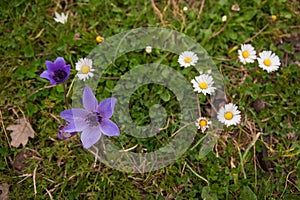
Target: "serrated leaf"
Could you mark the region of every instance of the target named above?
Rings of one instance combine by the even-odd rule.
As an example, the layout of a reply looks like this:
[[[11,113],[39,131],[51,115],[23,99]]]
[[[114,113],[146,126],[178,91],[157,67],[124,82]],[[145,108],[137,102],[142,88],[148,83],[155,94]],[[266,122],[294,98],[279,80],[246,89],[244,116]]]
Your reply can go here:
[[[11,140],[11,145],[15,147],[19,147],[21,143],[22,144],[24,148],[27,143],[29,137],[33,138],[34,136],[34,130],[33,130],[31,125],[27,119],[26,118],[22,118],[18,120],[16,120],[17,125],[10,125],[7,127],[7,131],[8,130],[14,131],[11,134],[12,142]]]

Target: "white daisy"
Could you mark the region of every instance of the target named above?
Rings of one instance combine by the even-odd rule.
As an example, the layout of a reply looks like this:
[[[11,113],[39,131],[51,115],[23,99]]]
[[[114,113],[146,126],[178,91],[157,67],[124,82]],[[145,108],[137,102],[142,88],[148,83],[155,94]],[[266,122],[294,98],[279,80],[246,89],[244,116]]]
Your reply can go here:
[[[244,64],[249,63],[253,63],[256,58],[256,52],[253,46],[249,44],[245,44],[241,45],[241,50],[238,50],[238,51],[239,57],[238,55],[240,62],[242,62]]]
[[[60,13],[55,12],[55,16],[54,20],[57,22],[64,24],[67,22],[68,18],[68,13],[65,15],[64,13],[58,14]]]
[[[81,60],[80,58],[76,64],[75,64],[77,72],[78,71],[77,75],[79,78],[79,79],[84,81],[90,77],[93,77],[94,74],[92,73],[95,69],[92,68],[93,61],[91,59],[85,58],[81,58]]]
[[[241,113],[238,109],[238,107],[234,104],[231,103],[227,104],[218,111],[218,113],[217,117],[219,121],[227,126],[227,127],[231,125],[235,125],[239,123],[240,123],[241,117],[240,113]]]
[[[181,53],[178,59],[178,63],[183,67],[195,66],[196,62],[197,64],[198,58],[198,57],[194,52],[190,51],[185,51]]]
[[[278,69],[281,64],[278,56],[274,53],[271,52],[273,51],[264,51],[260,53],[259,54],[259,58],[257,58],[259,65],[259,67],[268,72],[269,73],[278,70]]]
[[[213,86],[214,82],[212,76],[205,74],[201,74],[200,76],[196,76],[191,82],[193,84],[194,90],[194,91],[200,93],[201,91],[204,95],[208,94],[212,94],[216,88],[214,87]]]
[[[201,130],[203,134],[208,127],[209,129],[209,126],[211,123],[212,122],[207,120],[209,119],[202,117],[201,117],[197,119],[197,123],[195,123],[198,129],[202,129]]]

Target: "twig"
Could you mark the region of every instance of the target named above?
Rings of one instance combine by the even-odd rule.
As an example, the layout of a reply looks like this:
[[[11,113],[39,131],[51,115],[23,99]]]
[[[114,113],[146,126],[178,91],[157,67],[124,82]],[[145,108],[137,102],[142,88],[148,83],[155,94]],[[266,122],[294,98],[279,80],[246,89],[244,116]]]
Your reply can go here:
[[[194,122],[190,122],[192,123],[189,123],[185,125],[172,134],[171,137],[173,137],[179,132],[183,129],[192,124],[194,124]]]
[[[53,197],[50,192],[46,189],[46,191],[49,196],[51,200],[53,200]]]
[[[5,134],[6,139],[9,146],[11,149],[11,144],[10,144],[8,136],[3,122],[3,118],[1,110],[0,111],[0,115],[1,125],[3,130]]]
[[[119,150],[119,152],[126,152],[130,151],[134,149],[139,145],[137,144],[135,145],[134,146],[127,149]]]
[[[247,43],[251,41],[259,35],[268,27],[270,23],[267,23],[264,27],[253,36],[245,41],[243,44]]]
[[[160,20],[163,25],[164,27],[165,25],[165,24],[163,20],[163,16],[161,12],[157,7],[155,4],[154,0],[151,0],[151,4],[154,10],[158,16]]]
[[[226,28],[230,21],[231,17],[230,17],[223,27],[218,31],[212,35],[211,34],[210,39],[214,38],[215,37],[221,33],[222,32],[223,32],[225,28]]]
[[[169,127],[170,117],[168,117],[166,126],[162,128],[157,129],[160,131],[167,129]]]
[[[35,170],[34,168],[33,177],[34,191],[34,195],[35,197],[37,193],[36,186],[36,173],[38,166],[36,166]]]
[[[200,16],[204,7],[205,1],[206,0],[202,0],[201,4],[197,18],[199,21],[200,17]]]

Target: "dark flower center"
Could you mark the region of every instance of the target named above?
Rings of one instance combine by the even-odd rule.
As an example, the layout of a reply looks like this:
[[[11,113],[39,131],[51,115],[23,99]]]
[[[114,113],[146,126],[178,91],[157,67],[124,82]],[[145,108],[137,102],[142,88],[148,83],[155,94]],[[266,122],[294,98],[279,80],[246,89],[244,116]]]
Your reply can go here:
[[[62,81],[66,78],[67,74],[64,70],[59,69],[59,70],[54,71],[54,74],[53,79],[57,82],[61,82]]]
[[[87,115],[85,120],[90,127],[99,126],[100,122],[101,124],[102,116],[101,118],[100,113],[96,112],[91,112],[93,113],[90,113]]]

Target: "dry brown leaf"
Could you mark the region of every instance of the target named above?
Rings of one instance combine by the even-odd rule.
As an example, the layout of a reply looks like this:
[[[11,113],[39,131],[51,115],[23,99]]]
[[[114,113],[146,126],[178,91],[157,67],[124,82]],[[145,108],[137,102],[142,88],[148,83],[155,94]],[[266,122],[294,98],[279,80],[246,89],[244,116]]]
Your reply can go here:
[[[34,130],[33,130],[31,125],[26,118],[22,118],[18,120],[16,120],[17,125],[10,125],[7,127],[7,131],[8,130],[14,131],[11,134],[12,142],[11,140],[11,145],[15,147],[19,147],[21,143],[22,144],[24,148],[28,141],[28,137],[34,138]]]
[[[1,190],[0,195],[0,199],[3,200],[8,200],[10,199],[8,195],[9,191],[9,185],[7,183],[3,183],[1,184],[0,185],[0,192]]]

